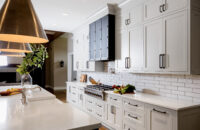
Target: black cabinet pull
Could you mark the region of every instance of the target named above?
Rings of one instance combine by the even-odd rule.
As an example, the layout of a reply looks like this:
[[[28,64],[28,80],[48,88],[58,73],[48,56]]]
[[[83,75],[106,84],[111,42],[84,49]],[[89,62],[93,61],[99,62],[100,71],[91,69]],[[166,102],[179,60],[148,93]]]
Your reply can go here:
[[[138,118],[139,117],[133,116],[130,114],[127,115],[132,118],[137,120]]]
[[[166,54],[160,54],[159,57],[159,68],[161,69],[165,69],[166,67]]]
[[[158,110],[154,108],[153,107],[153,111],[163,114],[167,114],[167,112]]]
[[[138,105],[136,104],[127,103],[130,105],[136,107],[138,107]]]
[[[163,12],[162,5],[160,5],[159,10],[161,14]]]
[[[130,57],[126,57],[125,60],[125,68],[128,69],[130,68]]]

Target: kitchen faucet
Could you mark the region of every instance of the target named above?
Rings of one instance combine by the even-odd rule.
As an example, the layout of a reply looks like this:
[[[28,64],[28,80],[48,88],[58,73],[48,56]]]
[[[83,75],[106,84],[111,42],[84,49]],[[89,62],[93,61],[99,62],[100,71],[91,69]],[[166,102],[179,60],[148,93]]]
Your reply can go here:
[[[33,90],[39,88],[40,92],[41,91],[41,87],[37,86],[38,87],[30,88],[22,88],[21,92],[22,94],[22,99],[21,100],[23,105],[26,105],[27,104],[27,100],[26,91],[29,90]]]

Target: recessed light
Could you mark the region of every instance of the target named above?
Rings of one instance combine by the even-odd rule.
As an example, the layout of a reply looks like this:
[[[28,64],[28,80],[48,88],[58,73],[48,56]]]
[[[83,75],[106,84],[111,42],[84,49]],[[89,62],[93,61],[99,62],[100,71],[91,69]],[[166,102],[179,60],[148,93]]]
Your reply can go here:
[[[66,13],[62,13],[63,16],[68,16],[70,14]]]

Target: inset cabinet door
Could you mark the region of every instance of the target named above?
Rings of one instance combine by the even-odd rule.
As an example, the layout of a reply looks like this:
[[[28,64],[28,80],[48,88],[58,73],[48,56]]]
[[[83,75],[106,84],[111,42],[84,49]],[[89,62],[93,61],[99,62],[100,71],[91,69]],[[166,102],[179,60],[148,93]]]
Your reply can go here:
[[[187,47],[187,40],[188,42],[187,33],[187,12],[185,11],[169,16],[165,18],[164,17],[165,27],[165,39],[166,49],[167,63],[166,70],[169,71],[177,72],[184,71],[186,72],[187,70],[187,54],[188,56]]]
[[[159,55],[161,54],[165,54],[165,43],[163,41],[163,20],[161,19],[150,23],[146,24],[144,28],[145,38],[145,58],[146,56],[145,63],[145,70],[149,72],[151,72],[160,71],[159,66]]]
[[[165,10],[166,13],[178,10],[185,8],[187,5],[187,0],[164,0],[164,4],[167,6],[165,7],[166,9],[165,8],[166,12]]]
[[[141,24],[143,21],[144,17],[144,13],[142,12],[144,12],[144,8],[143,4],[141,4],[135,7],[131,10],[129,16],[130,14],[130,25],[132,26],[137,24]]]
[[[139,71],[143,69],[144,67],[144,50],[143,33],[143,26],[140,26],[136,27],[130,30],[130,64],[131,70],[135,71]]]
[[[119,107],[112,105],[108,104],[108,115],[107,119],[109,123],[110,124],[116,128],[114,129],[120,130],[122,126],[122,120],[121,109]]]
[[[161,16],[162,16],[163,12],[162,14],[161,7],[162,3],[163,5],[163,0],[149,0],[145,3],[144,7],[144,11],[145,17],[144,15],[145,20],[151,19],[154,18]]]
[[[177,115],[176,111],[171,110],[155,106],[150,106],[152,105],[148,106],[147,111],[147,130],[177,130]]]
[[[117,59],[117,63],[116,67],[118,71],[126,71],[129,69],[127,68],[126,67],[126,58],[129,58],[130,56],[129,51],[130,53],[129,48],[130,48],[129,44],[130,46],[129,41],[129,31],[125,30],[120,31],[122,32],[118,32],[117,37],[116,35],[117,41],[116,39],[117,47],[116,53]]]

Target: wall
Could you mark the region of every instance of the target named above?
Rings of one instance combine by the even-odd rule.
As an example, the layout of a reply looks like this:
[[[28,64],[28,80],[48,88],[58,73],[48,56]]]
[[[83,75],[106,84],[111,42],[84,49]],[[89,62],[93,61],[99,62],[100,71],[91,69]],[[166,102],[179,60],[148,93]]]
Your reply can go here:
[[[189,76],[181,75],[162,75],[142,74],[121,73],[114,74],[102,72],[96,73],[98,72],[79,72],[78,75],[78,79],[80,76],[80,74],[86,74],[89,76],[87,77],[92,76],[96,81],[100,80],[100,82],[104,84],[111,85],[117,84],[122,85],[130,84],[135,85],[137,90],[140,91],[153,94],[160,95],[165,97],[174,98],[182,100],[194,101],[195,102],[200,102],[200,76],[194,75],[187,75]]]
[[[53,88],[54,90],[63,89],[66,87],[65,83],[67,80],[67,51],[68,53],[67,45],[68,47],[67,40],[67,34],[65,34],[52,41],[48,47],[49,58],[46,62],[46,86],[49,87]],[[64,60],[64,67],[60,67],[60,61]]]
[[[21,61],[22,63],[23,58],[15,57],[7,57],[7,60],[8,64],[21,64]],[[16,69],[18,68],[14,67],[0,67],[0,72],[16,72]],[[21,79],[19,74],[17,72],[16,75],[16,81],[19,82],[20,80]]]

